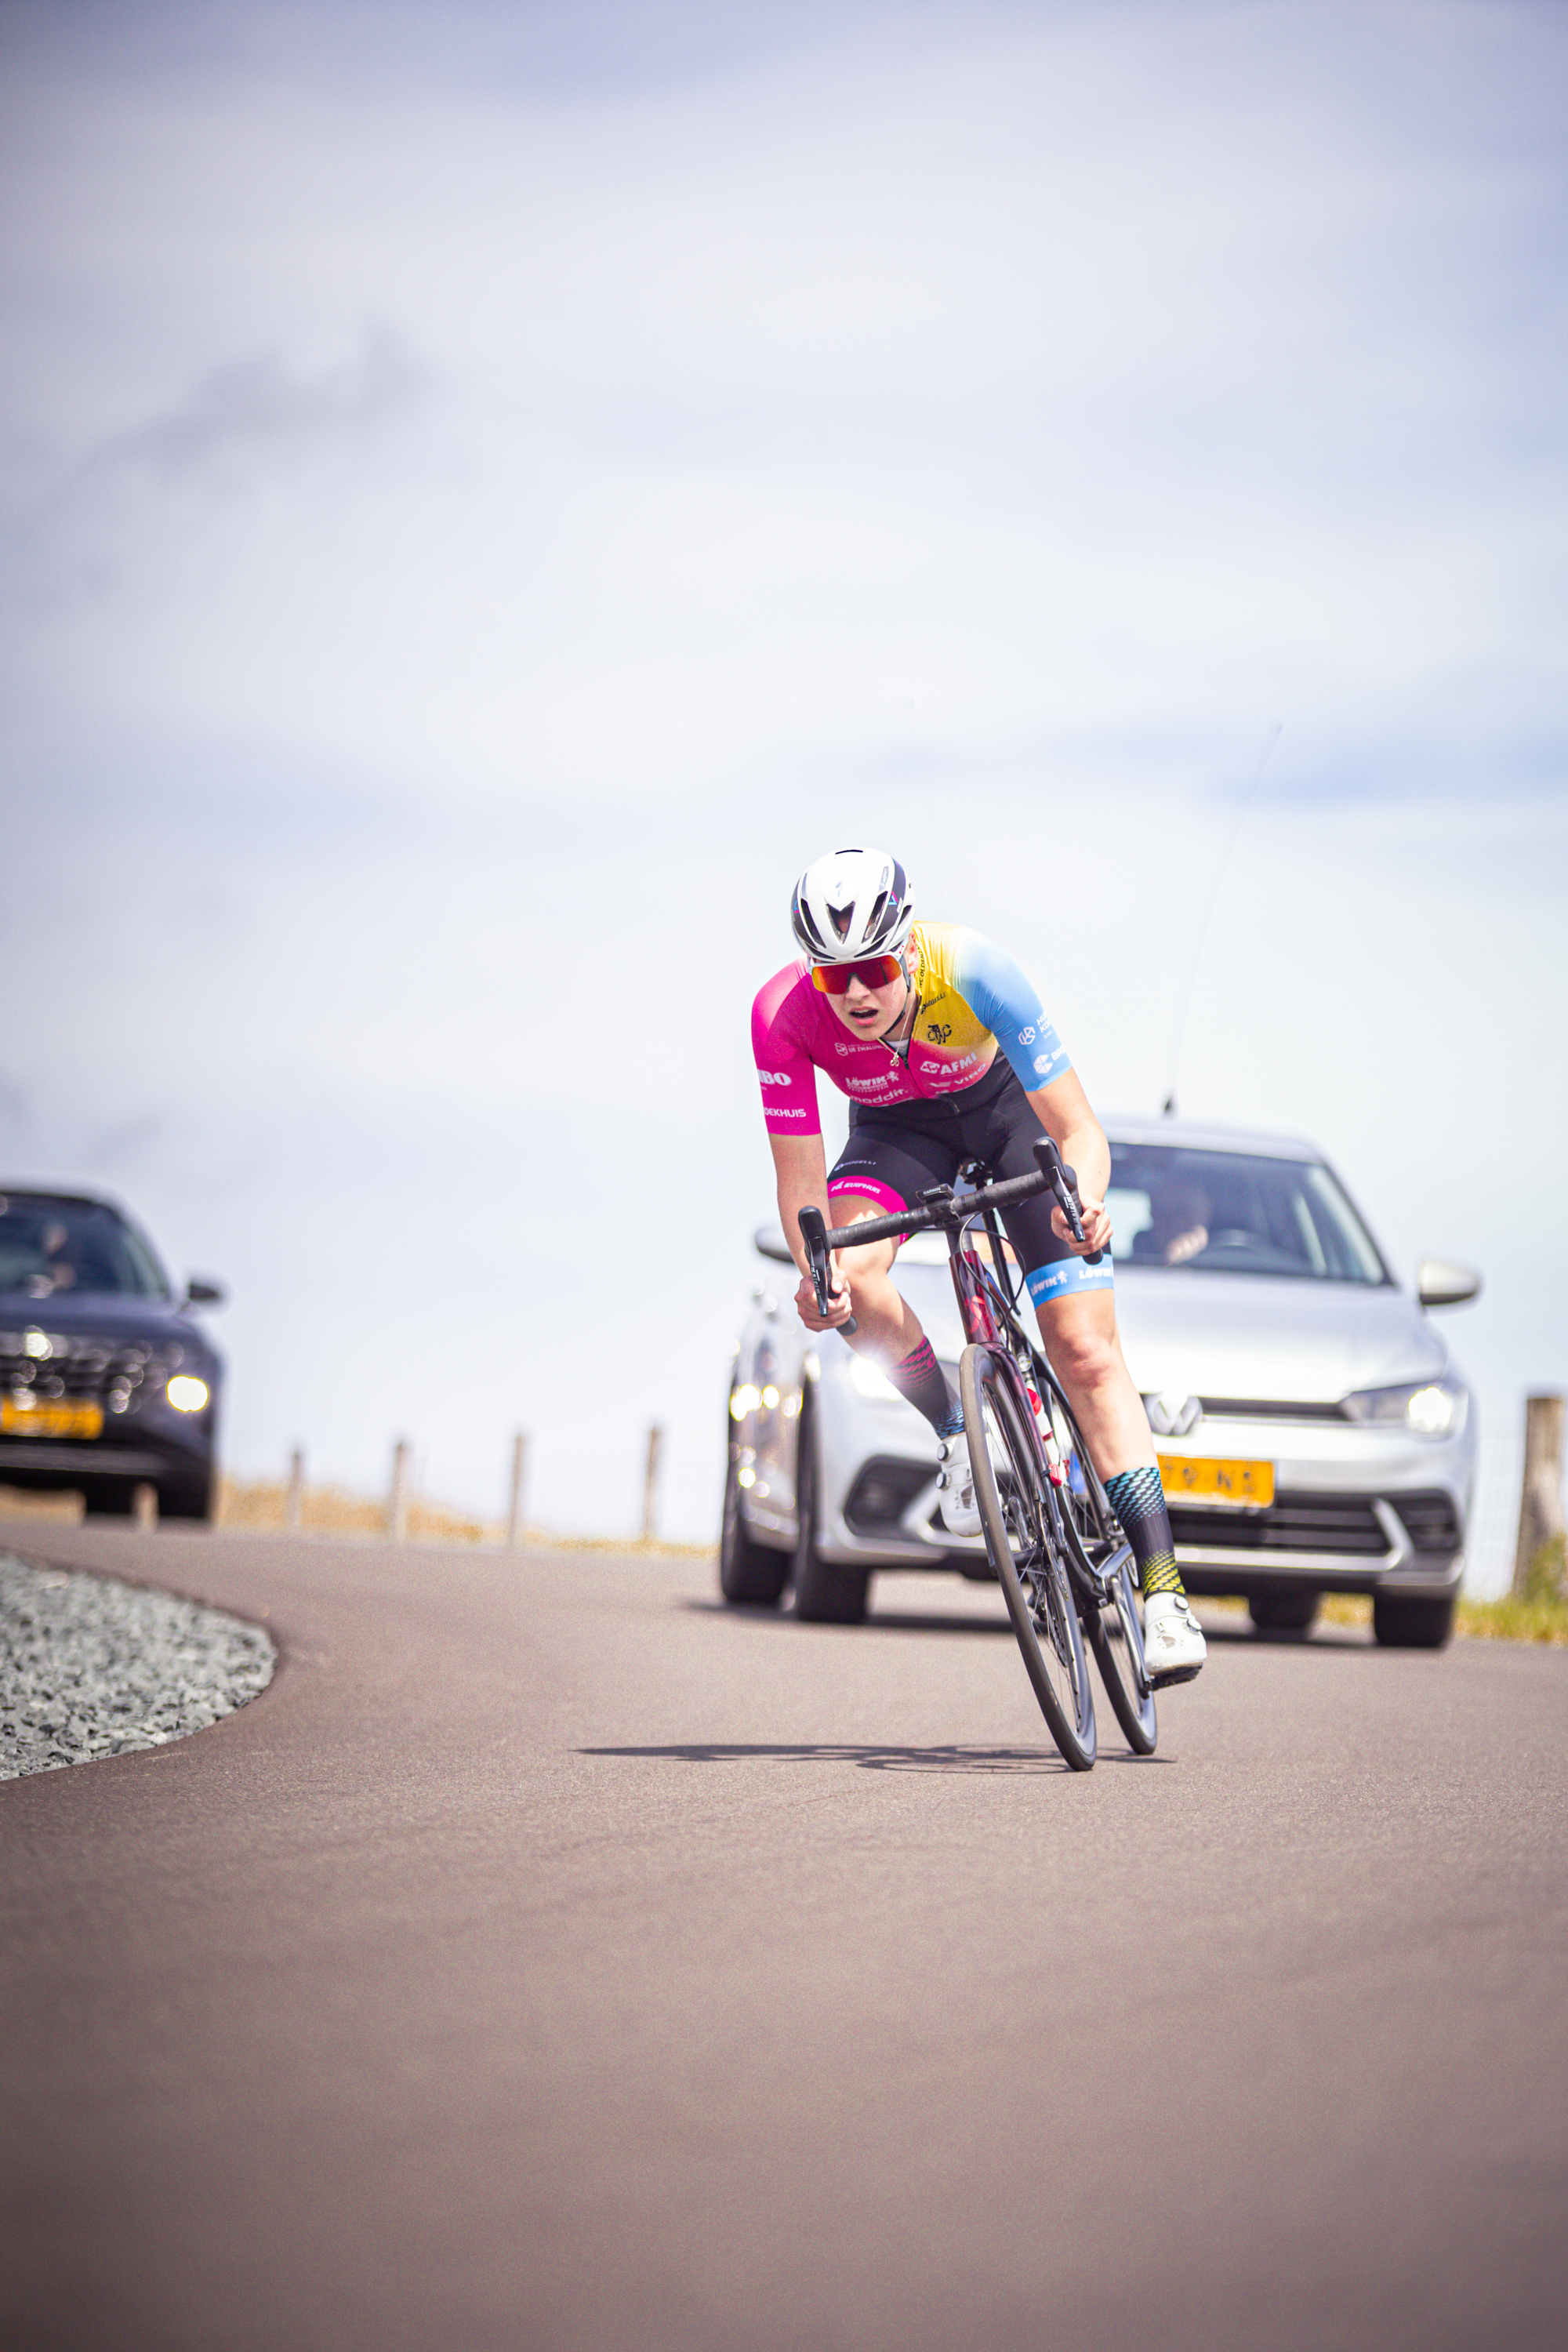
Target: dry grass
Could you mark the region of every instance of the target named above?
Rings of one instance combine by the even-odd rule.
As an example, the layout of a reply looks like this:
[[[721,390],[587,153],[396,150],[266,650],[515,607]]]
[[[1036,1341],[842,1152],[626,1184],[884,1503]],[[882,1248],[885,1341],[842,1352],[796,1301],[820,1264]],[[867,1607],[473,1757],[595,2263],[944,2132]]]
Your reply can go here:
[[[307,1535],[384,1539],[389,1529],[385,1498],[364,1496],[336,1486],[305,1487],[301,1498],[301,1531]],[[220,1528],[258,1532],[283,1532],[287,1525],[287,1488],[282,1482],[244,1481],[225,1475],[221,1483],[217,1523]],[[505,1541],[506,1526],[426,1498],[413,1498],[407,1509],[407,1539],[413,1542],[462,1545],[500,1545]],[[522,1545],[542,1549],[626,1552],[665,1557],[711,1557],[713,1546],[619,1539],[607,1536],[565,1535],[531,1526],[521,1531]]]
[[[79,1522],[83,1516],[82,1500],[79,1494],[39,1492],[0,1485],[0,1516],[73,1525]]]
[[[387,1507],[384,1499],[362,1496],[337,1486],[305,1486],[301,1497],[300,1526],[303,1533],[338,1537],[380,1538],[387,1533]],[[283,1482],[243,1481],[226,1475],[221,1480],[216,1523],[221,1528],[279,1533],[286,1530],[288,1493]],[[407,1507],[407,1529],[409,1540],[474,1544],[500,1541],[505,1529],[456,1508],[414,1497]]]
[[[388,1532],[386,1499],[364,1496],[336,1486],[307,1486],[301,1496],[301,1531],[307,1535],[349,1539],[384,1539]],[[282,1482],[247,1481],[225,1475],[220,1480],[216,1525],[226,1531],[283,1533],[287,1528],[287,1487]],[[503,1544],[507,1529],[501,1521],[488,1521],[441,1502],[415,1497],[407,1508],[407,1539],[414,1543],[471,1546]],[[522,1531],[523,1545],[541,1549],[627,1553],[647,1557],[711,1558],[715,1546],[564,1534],[531,1526]],[[77,1493],[39,1493],[0,1486],[0,1517],[75,1526],[84,1517],[81,1497]],[[150,1524],[150,1508],[138,1513],[142,1524]],[[151,1488],[143,1491],[150,1506]]]

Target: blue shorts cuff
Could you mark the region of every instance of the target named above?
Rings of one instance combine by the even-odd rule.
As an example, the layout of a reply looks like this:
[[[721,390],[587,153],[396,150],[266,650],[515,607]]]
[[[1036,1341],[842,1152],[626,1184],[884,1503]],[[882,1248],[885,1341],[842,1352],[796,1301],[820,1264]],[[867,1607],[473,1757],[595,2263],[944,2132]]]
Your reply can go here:
[[[1026,1272],[1025,1279],[1030,1296],[1037,1307],[1056,1297],[1080,1291],[1113,1287],[1113,1265],[1109,1255],[1097,1265],[1089,1265],[1085,1259],[1074,1256],[1052,1262]]]

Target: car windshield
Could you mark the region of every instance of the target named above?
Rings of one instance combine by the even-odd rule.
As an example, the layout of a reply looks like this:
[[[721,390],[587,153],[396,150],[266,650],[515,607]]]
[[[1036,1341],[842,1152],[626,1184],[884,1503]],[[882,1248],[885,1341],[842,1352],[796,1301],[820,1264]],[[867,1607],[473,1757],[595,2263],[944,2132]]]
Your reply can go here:
[[[1196,1272],[1219,1272],[1385,1285],[1391,1278],[1373,1243],[1330,1170],[1318,1163],[1237,1152],[1115,1142],[1107,1205],[1114,1226],[1113,1258],[1134,1266]]]
[[[79,1293],[163,1299],[171,1296],[165,1277],[147,1244],[121,1217],[106,1206],[70,1199],[0,1193],[0,1293],[38,1299]]]

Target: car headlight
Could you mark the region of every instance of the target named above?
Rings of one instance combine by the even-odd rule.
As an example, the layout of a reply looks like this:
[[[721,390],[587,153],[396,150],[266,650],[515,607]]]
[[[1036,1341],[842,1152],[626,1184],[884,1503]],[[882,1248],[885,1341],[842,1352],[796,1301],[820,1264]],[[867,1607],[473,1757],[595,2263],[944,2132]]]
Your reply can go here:
[[[1437,1381],[1356,1392],[1343,1399],[1343,1411],[1352,1419],[1365,1424],[1401,1427],[1421,1436],[1436,1439],[1456,1436],[1464,1428],[1469,1394],[1461,1382],[1449,1377]]]
[[[167,1401],[174,1409],[183,1413],[194,1413],[202,1411],[209,1402],[210,1391],[207,1382],[194,1376],[180,1374],[168,1380],[165,1391]]]

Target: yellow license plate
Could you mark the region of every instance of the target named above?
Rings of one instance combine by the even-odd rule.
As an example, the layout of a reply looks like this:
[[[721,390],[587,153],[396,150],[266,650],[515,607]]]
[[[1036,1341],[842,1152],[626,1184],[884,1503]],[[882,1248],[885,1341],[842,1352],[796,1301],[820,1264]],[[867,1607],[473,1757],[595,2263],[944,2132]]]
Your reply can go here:
[[[1158,1457],[1162,1483],[1168,1500],[1213,1507],[1268,1507],[1274,1501],[1275,1470],[1271,1463],[1249,1460],[1228,1460],[1163,1455]]]
[[[73,1400],[43,1400],[23,1403],[10,1397],[0,1401],[0,1433],[48,1438],[97,1438],[102,1432],[104,1412],[97,1402]]]

